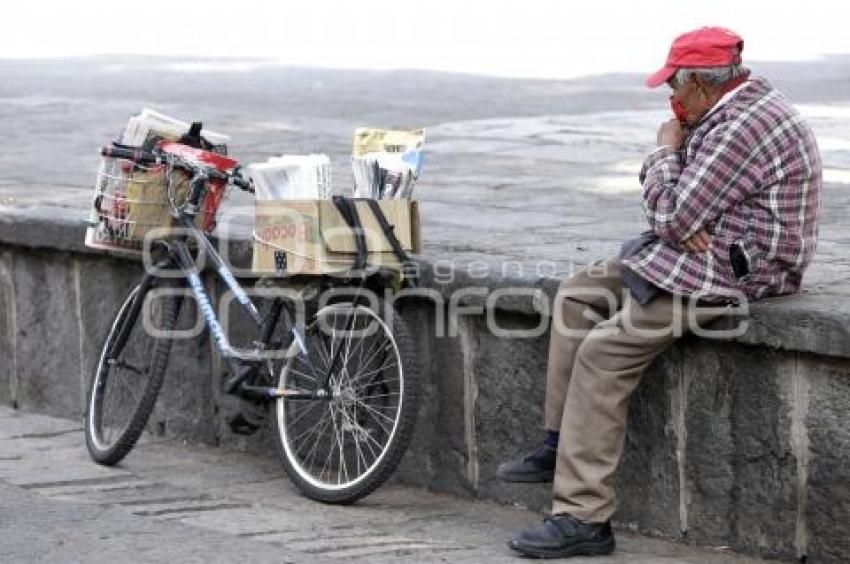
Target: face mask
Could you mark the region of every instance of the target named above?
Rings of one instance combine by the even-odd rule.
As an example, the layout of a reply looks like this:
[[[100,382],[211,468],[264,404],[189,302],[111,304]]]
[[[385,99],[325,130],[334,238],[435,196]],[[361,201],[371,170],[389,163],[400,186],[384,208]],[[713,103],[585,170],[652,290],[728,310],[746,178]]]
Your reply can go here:
[[[688,116],[687,112],[685,108],[678,99],[674,96],[670,96],[670,104],[673,112],[678,121],[684,125],[687,123]]]

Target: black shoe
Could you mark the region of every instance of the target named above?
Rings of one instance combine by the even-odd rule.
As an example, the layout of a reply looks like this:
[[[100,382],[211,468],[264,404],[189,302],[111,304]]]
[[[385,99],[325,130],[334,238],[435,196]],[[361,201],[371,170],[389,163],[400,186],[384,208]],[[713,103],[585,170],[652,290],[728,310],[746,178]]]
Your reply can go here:
[[[574,556],[591,556],[611,554],[615,547],[615,539],[609,522],[601,523],[586,523],[564,512],[545,519],[541,527],[523,532],[508,542],[509,547],[525,556],[540,558],[558,558]]]
[[[497,477],[503,481],[514,482],[553,482],[557,449],[542,443],[535,451],[516,461],[503,463],[497,468]]]

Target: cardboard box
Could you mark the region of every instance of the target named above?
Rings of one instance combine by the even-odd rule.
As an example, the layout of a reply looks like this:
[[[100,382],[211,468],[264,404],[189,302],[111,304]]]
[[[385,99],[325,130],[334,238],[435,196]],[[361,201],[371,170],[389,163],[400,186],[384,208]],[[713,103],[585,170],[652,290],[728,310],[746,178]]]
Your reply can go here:
[[[261,201],[256,201],[253,258],[253,270],[264,275],[315,274],[331,274],[345,272],[352,267],[356,253],[356,244],[351,230],[331,200],[287,200]],[[420,253],[421,247],[418,201],[404,199],[378,200],[379,206],[391,225],[402,247],[409,253]],[[356,208],[366,236],[369,265],[400,269],[398,260],[366,201],[356,201]]]

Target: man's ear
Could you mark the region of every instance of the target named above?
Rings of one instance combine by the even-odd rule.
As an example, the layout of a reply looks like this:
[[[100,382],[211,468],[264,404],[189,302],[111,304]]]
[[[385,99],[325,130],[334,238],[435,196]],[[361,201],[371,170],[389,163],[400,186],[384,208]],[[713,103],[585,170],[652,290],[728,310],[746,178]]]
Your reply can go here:
[[[694,73],[690,75],[690,79],[694,84],[697,89],[704,92],[705,88],[704,89],[705,84],[704,81],[695,73]]]
[[[722,95],[722,87],[717,85],[711,84],[707,82],[700,78],[697,78],[700,89],[705,97],[710,100],[717,101]]]
[[[713,94],[713,87],[696,74],[692,74],[691,79],[694,83],[697,91],[703,98],[707,100],[711,98]]]

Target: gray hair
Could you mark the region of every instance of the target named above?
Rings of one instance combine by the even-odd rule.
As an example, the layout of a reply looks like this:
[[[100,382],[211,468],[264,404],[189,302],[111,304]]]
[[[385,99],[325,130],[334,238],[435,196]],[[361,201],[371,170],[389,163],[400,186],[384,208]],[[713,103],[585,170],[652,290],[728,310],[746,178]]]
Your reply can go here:
[[[692,75],[697,76],[707,83],[713,85],[722,85],[741,76],[747,69],[740,64],[733,64],[733,65],[722,67],[698,68],[679,68],[673,77],[676,84],[683,84],[689,80]]]

